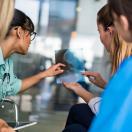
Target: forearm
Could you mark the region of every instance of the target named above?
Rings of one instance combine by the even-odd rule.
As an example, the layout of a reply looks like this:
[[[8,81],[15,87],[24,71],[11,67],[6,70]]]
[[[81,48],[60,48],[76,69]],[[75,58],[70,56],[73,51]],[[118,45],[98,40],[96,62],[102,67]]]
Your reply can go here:
[[[23,80],[22,81],[22,86],[20,92],[22,92],[28,89],[32,86],[37,83],[42,79],[46,77],[50,77],[60,74],[64,72],[65,71],[60,68],[65,66],[66,65],[59,63],[57,64],[52,66],[46,70],[35,75],[30,77]]]
[[[101,83],[103,84],[99,87],[102,89],[104,89],[107,84],[107,81],[105,80]]]
[[[23,92],[27,90],[37,83],[42,79],[48,76],[45,75],[47,74],[42,73],[44,74],[41,73],[39,73],[35,75],[22,80],[22,86],[20,92]]]
[[[93,94],[86,90],[82,87],[78,88],[75,90],[75,93],[79,96],[87,103],[93,98],[95,97]]]

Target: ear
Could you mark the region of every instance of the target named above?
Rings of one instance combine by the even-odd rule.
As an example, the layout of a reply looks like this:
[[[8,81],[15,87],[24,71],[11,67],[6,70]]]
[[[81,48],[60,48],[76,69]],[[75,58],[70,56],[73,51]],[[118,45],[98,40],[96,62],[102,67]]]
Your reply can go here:
[[[16,34],[18,38],[22,38],[23,36],[23,31],[21,27],[17,27],[16,32]]]
[[[124,30],[124,31],[128,31],[129,27],[129,24],[127,19],[126,16],[122,15],[120,17],[120,23],[122,27]]]
[[[111,36],[114,34],[115,30],[115,28],[111,26],[107,28],[107,31],[110,35]]]

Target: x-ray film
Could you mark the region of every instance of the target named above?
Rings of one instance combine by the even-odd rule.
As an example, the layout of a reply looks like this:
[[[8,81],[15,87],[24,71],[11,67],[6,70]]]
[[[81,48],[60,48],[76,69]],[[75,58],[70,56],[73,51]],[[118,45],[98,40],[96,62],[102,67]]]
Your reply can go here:
[[[63,82],[84,82],[84,76],[80,73],[83,72],[84,72],[84,64],[83,53],[82,49],[65,49],[61,50],[57,50],[55,53],[55,59],[56,63],[62,63],[66,65],[64,68],[64,73],[60,75],[57,76],[57,83],[59,84]]]

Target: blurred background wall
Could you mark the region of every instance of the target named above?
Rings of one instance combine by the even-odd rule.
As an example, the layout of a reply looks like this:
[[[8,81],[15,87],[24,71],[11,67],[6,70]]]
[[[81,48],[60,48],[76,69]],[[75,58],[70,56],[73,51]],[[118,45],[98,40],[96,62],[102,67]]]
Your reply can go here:
[[[110,63],[109,56],[107,52],[101,43],[99,38],[99,34],[97,30],[96,21],[96,15],[98,11],[106,2],[106,0],[16,0],[15,7],[21,10],[27,14],[33,21],[35,25],[35,29],[37,33],[37,37],[32,43],[29,50],[28,54],[24,56],[20,55],[14,55],[14,61],[15,65],[14,68],[15,72],[19,78],[24,78],[39,72],[46,69],[54,63],[55,63],[55,50],[71,48],[72,49],[83,49],[83,54],[85,62],[85,66],[86,70],[95,71],[100,72],[102,76],[108,80],[110,75]],[[78,97],[72,93],[68,91],[61,85],[57,85],[55,78],[47,78],[42,80],[39,84],[35,85],[32,89],[24,93],[24,95],[20,95],[12,98],[18,102],[20,111],[26,114],[25,119],[32,120],[36,119],[37,120],[45,119],[45,117],[50,116],[52,111],[67,111],[71,105],[78,101]],[[86,77],[86,80],[89,86],[89,90],[96,94],[100,94],[101,90],[90,83]]]

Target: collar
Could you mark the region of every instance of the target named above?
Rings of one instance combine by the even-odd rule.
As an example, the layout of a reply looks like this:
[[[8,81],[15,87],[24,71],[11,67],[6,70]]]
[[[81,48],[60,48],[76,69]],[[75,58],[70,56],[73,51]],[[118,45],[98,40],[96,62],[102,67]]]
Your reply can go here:
[[[0,65],[6,64],[5,63],[3,56],[2,50],[0,46]]]

